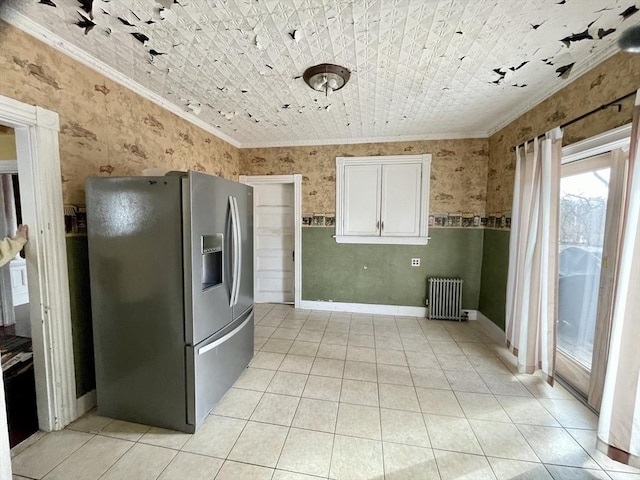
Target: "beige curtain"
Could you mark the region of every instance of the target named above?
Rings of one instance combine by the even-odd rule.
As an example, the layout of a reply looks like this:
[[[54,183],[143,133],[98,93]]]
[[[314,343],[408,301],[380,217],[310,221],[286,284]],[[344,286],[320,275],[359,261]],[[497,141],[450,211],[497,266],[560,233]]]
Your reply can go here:
[[[615,282],[612,329],[603,396],[600,412],[598,434],[598,448],[611,457],[619,461],[640,468],[640,210],[640,90],[637,95],[633,118],[627,182],[625,193],[625,206],[622,222],[622,240],[619,255],[620,259]]]
[[[557,243],[562,132],[560,127],[546,133],[544,140],[534,139],[531,146],[528,142],[516,150],[516,168],[512,214],[506,312],[506,329],[507,345],[517,357],[518,370],[523,373],[532,373],[539,369],[546,375],[549,382],[553,382],[555,354],[555,323],[557,315]]]

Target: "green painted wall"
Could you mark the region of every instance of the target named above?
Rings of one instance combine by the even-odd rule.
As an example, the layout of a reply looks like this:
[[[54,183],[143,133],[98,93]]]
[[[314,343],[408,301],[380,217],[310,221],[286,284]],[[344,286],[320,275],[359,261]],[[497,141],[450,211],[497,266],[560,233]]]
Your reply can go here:
[[[472,228],[464,229],[430,229],[431,240],[427,246],[345,244],[335,243],[333,227],[303,227],[302,241],[302,300],[393,305],[425,307],[428,277],[459,277],[465,281],[463,289],[463,309],[478,309],[479,301],[484,230]],[[410,267],[411,258],[421,258],[421,267]]]
[[[504,330],[505,324],[506,291],[508,268],[510,230],[497,230],[485,229],[484,237],[481,273],[481,286],[479,298],[479,310],[497,325]]]
[[[80,397],[95,388],[95,377],[92,326],[88,259],[87,236],[67,236],[66,240],[69,280],[72,331],[76,382],[76,396]]]

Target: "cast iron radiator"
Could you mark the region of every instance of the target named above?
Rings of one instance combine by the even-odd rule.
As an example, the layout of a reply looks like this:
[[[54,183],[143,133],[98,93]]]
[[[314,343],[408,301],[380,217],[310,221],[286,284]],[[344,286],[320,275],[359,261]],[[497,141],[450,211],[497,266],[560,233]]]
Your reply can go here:
[[[429,312],[428,316],[432,319],[462,320],[463,316],[462,307],[462,288],[463,280],[459,279],[445,278],[428,278],[428,284]]]

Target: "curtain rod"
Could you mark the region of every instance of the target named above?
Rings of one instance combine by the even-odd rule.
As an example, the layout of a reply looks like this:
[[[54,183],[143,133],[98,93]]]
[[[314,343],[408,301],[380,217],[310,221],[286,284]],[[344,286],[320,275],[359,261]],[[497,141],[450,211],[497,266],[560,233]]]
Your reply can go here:
[[[571,125],[584,119],[593,114],[606,109],[617,104],[618,104],[618,112],[621,108],[620,102],[632,96],[636,95],[637,89],[631,92],[608,103],[600,106],[584,114],[565,123],[560,125],[560,128],[563,129]],[[511,151],[515,151],[518,147],[524,144],[524,142],[516,146],[511,147]],[[542,134],[532,138],[530,141],[534,140],[534,139],[543,137],[547,134]]]

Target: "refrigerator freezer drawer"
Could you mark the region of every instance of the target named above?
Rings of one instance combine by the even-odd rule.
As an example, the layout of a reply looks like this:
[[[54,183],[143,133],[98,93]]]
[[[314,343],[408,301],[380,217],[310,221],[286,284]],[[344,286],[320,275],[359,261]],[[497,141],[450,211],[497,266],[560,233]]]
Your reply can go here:
[[[197,345],[187,347],[188,379],[188,397],[187,422],[197,429],[212,409],[247,367],[253,356],[254,313],[252,308],[242,317],[234,322],[236,326],[219,338],[205,341]]]

